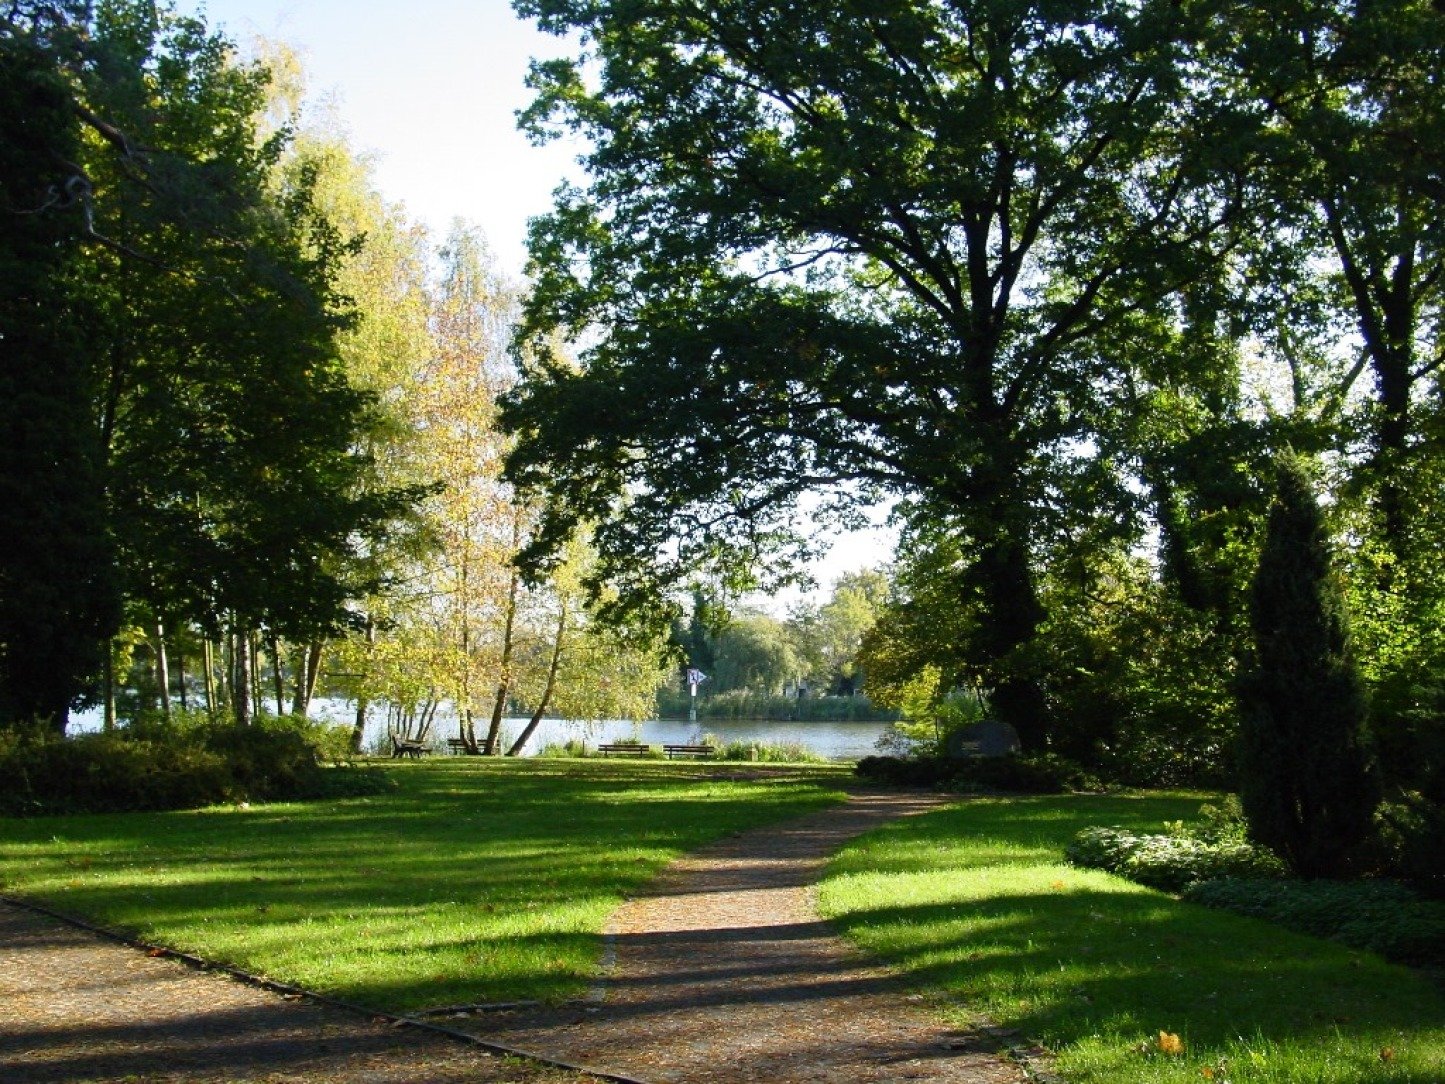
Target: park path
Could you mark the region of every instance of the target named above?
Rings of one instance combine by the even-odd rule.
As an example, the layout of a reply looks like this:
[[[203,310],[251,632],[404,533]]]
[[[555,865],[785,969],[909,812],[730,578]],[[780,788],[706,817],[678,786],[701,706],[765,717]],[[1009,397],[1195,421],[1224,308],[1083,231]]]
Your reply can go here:
[[[930,795],[856,793],[845,803],[791,822],[750,831],[693,852],[669,866],[643,893],[614,914],[608,934],[607,975],[590,1003],[550,1010],[491,1012],[448,1023],[497,1042],[654,1084],[830,1084],[907,1081],[916,1084],[1015,1084],[1025,1077],[987,1034],[958,1032],[943,1025],[886,970],[865,961],[818,918],[813,902],[813,887],[827,858],[848,840],[892,818],[935,809],[946,800]]]
[[[445,1037],[412,1028],[397,1028],[364,1015],[246,985],[219,973],[203,972],[10,904],[0,903],[0,1080],[7,1084],[73,1084],[84,1081],[124,1081],[128,1084],[175,1084],[204,1081],[246,1084],[586,1084],[586,1076],[495,1056]]]

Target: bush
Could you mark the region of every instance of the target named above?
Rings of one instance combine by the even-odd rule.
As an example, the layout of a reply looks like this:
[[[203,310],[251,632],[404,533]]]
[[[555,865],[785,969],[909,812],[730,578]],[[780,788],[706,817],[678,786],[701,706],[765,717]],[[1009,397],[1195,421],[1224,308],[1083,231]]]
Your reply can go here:
[[[562,743],[552,742],[545,745],[536,755],[545,758],[581,758],[590,755],[586,742],[580,738],[570,738]]]
[[[1334,940],[1356,948],[1372,951],[1393,961],[1418,966],[1445,967],[1445,904],[1424,899],[1404,886],[1390,881],[1312,881],[1227,878],[1197,884],[1187,889],[1183,897],[1197,903],[1271,921],[1303,933]]]
[[[0,813],[13,815],[191,808],[217,802],[284,799],[336,793],[374,793],[386,784],[375,774],[347,769],[323,770],[318,747],[324,747],[329,727],[300,720],[266,718],[247,728],[213,724],[182,715],[173,724],[148,720],[116,731],[63,737],[44,731],[14,731],[0,734]]]
[[[960,759],[931,756],[908,757],[874,756],[862,758],[854,770],[859,776],[885,785],[941,788],[962,792],[982,791],[1049,794],[1102,789],[1102,783],[1074,763],[1052,754],[1025,755]]]
[[[1284,874],[1283,865],[1269,852],[1240,840],[1209,840],[1174,834],[1138,834],[1119,828],[1096,827],[1083,830],[1066,849],[1066,859],[1074,865],[1105,870],[1157,889],[1176,892],[1196,883],[1222,877],[1276,877]]]
[[[781,762],[800,763],[827,763],[826,758],[814,752],[805,745],[798,742],[786,742],[770,743],[741,740],[723,743],[711,735],[704,735],[699,743],[711,746],[714,751],[714,758],[723,761]]]
[[[1445,899],[1445,808],[1417,792],[1407,793],[1400,801],[1383,804],[1376,815],[1386,863],[1392,874],[1407,882],[1424,894],[1439,899]]]

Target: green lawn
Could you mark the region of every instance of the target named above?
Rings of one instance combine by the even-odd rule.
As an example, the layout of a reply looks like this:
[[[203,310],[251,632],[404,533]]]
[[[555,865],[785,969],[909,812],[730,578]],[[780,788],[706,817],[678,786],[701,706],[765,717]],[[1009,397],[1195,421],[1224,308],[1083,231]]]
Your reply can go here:
[[[821,892],[822,909],[857,943],[899,965],[922,988],[943,993],[962,1024],[979,1012],[1042,1042],[1058,1054],[1056,1070],[1071,1081],[1344,1084],[1445,1081],[1445,998],[1421,975],[1331,943],[1290,933],[1272,925],[1187,904],[1107,874],[1065,866],[1062,847],[1083,826],[1119,824],[1152,831],[1168,820],[1192,818],[1202,801],[1193,795],[982,800],[891,824],[853,843],[833,862]],[[1159,1032],[1180,1036],[1186,1047],[1181,1057],[1159,1050]]]
[[[500,761],[454,758],[389,768],[401,786],[394,793],[367,798],[167,813],[0,819],[0,889],[244,969],[390,1010],[523,998],[558,999],[582,993],[595,972],[600,929],[610,911],[670,859],[721,835],[804,813],[841,798],[838,767],[799,767],[786,778],[730,782],[740,766],[565,760]]]

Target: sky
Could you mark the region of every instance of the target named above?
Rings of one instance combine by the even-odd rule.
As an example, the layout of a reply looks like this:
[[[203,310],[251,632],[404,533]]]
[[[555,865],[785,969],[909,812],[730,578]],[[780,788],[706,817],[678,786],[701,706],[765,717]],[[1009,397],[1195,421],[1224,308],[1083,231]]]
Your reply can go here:
[[[532,100],[525,83],[529,59],[572,55],[573,44],[544,33],[515,15],[506,0],[176,0],[181,11],[201,14],[245,50],[258,37],[283,41],[299,53],[307,73],[310,98],[327,100],[349,134],[353,148],[373,156],[376,183],[384,196],[441,237],[458,216],[482,229],[502,271],[519,280],[524,275],[526,219],[548,210],[553,190],[565,179],[580,183],[586,175],[577,163],[579,143],[555,143],[537,147],[516,129],[516,113]],[[893,531],[878,529],[842,536],[812,573],[825,589],[839,574],[885,562],[892,548]],[[759,603],[776,613],[797,599],[796,591]]]
[[[390,201],[402,203],[410,215],[442,235],[456,216],[478,225],[487,237],[502,269],[516,278],[523,273],[526,220],[548,209],[552,192],[565,176],[581,179],[576,145],[533,146],[516,128],[515,113],[531,100],[524,82],[529,58],[568,55],[568,44],[515,17],[507,0],[214,0],[183,3],[182,10],[199,13],[245,49],[257,36],[286,42],[301,53],[312,98],[330,97],[356,148],[374,155],[377,184]]]

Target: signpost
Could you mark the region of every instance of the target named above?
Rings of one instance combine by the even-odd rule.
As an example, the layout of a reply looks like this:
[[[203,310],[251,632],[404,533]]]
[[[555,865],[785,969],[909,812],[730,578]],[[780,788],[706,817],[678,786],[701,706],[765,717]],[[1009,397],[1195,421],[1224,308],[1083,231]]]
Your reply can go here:
[[[697,720],[696,698],[698,686],[708,679],[707,675],[695,668],[690,667],[685,671],[690,695],[689,722],[694,724]]]

